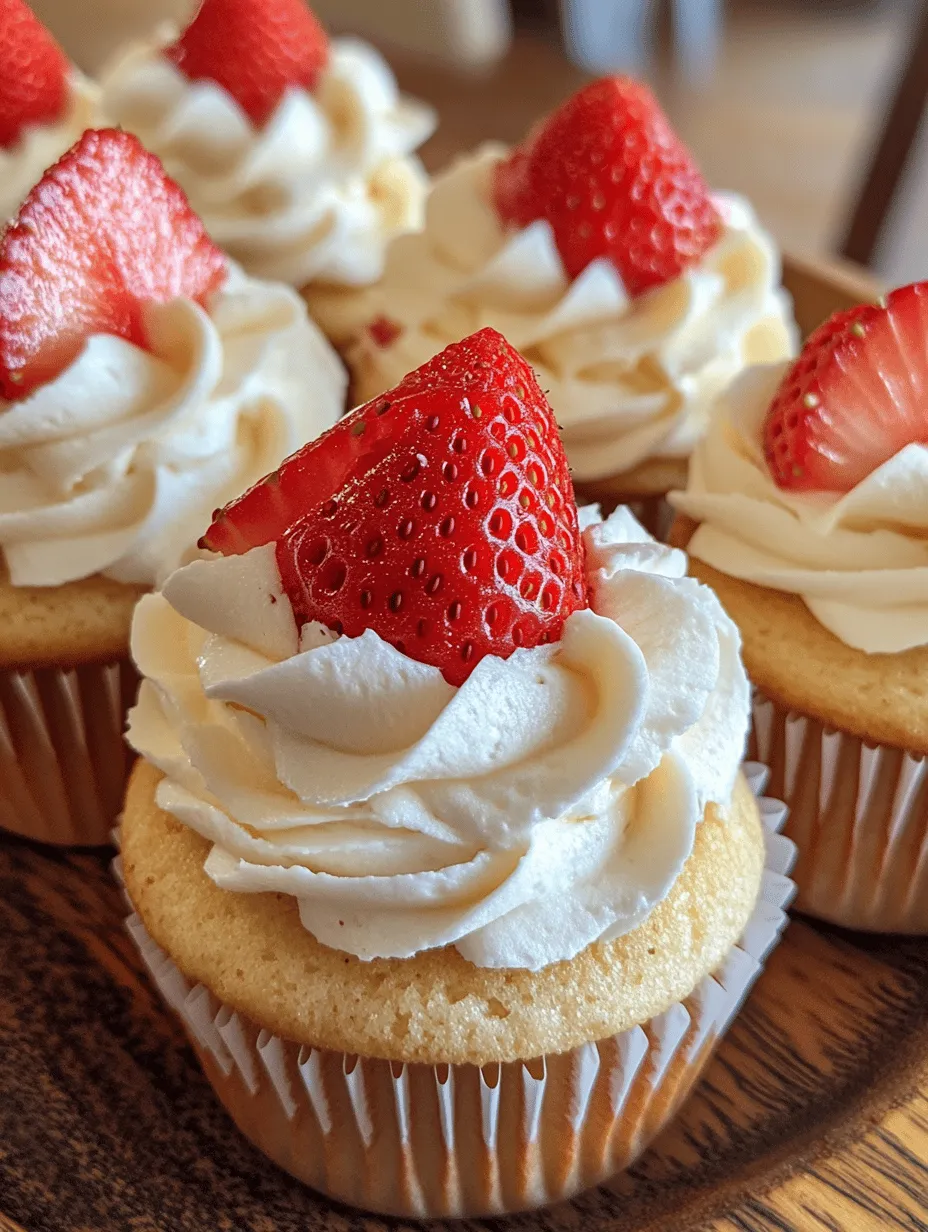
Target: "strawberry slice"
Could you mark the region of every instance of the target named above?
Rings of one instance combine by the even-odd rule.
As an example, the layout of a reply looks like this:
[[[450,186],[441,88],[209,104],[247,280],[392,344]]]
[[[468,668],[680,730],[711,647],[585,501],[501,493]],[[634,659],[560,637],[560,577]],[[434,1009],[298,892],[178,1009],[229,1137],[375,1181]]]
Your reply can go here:
[[[626,77],[607,77],[591,83],[568,100],[497,167],[494,186],[495,207],[502,223],[520,228],[537,219],[546,219],[552,226],[557,247],[569,277],[575,278],[596,258],[606,257],[620,274],[629,293],[634,296],[669,281],[698,260],[720,236],[722,223],[700,172],[647,87]]]
[[[225,279],[225,257],[208,236],[180,188],[167,177],[160,162],[131,134],[115,130],[90,130],[42,177],[0,239],[0,392],[7,399],[23,398],[40,384],[55,378],[71,363],[91,334],[111,333],[145,347],[143,304],[187,297],[203,304]]]
[[[809,337],[796,363],[788,370],[768,411],[763,430],[765,456],[774,481],[784,490],[847,492],[909,443],[928,443],[928,282],[920,282],[894,290],[881,305],[865,305],[836,314]]]
[[[538,218],[546,216],[542,204],[533,197],[529,185],[530,156],[532,136],[510,151],[507,158],[494,169],[493,191],[495,208],[499,217],[506,224],[522,229]]]
[[[328,40],[325,32],[303,0],[204,0],[195,17],[177,41],[163,51],[189,80],[214,80],[234,98],[258,128],[267,123],[289,86],[312,90],[328,59]]]
[[[587,603],[582,543],[567,462],[553,416],[529,366],[497,331],[487,328],[446,349],[385,394],[355,409],[323,436],[286,460],[277,471],[217,513],[200,546],[229,555],[274,541],[280,575],[300,626],[313,619],[353,637],[370,628],[410,657],[439,667],[450,684],[460,685],[486,654],[508,657],[514,650],[558,639],[566,616]]]
[[[69,62],[50,34],[22,0],[0,0],[0,147],[10,148],[16,145],[27,126],[55,123],[64,113],[68,103],[69,89],[68,84]]]
[[[403,326],[382,314],[368,324],[367,330],[373,342],[380,348],[388,348],[403,333]]]

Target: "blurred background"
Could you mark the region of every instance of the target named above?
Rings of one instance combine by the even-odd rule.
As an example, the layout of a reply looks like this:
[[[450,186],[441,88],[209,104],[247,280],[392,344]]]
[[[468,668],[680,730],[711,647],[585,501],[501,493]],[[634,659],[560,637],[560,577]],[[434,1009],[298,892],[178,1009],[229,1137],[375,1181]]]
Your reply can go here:
[[[928,0],[319,0],[312,7],[333,32],[356,33],[379,45],[390,58],[403,88],[435,104],[442,120],[422,154],[430,170],[483,139],[518,140],[530,124],[594,72],[631,71],[650,80],[713,187],[746,193],[783,247],[798,254],[851,256],[871,266],[890,284],[928,277],[928,126]],[[80,66],[94,72],[124,38],[142,34],[161,18],[186,18],[196,0],[29,0]]]

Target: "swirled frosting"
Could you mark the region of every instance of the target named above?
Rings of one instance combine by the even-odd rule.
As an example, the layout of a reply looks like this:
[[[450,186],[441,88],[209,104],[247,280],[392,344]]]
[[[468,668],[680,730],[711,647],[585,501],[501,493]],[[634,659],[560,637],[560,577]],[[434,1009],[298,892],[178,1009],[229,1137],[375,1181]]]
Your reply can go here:
[[[72,364],[58,377],[18,403],[0,402],[0,542],[13,585],[54,586],[98,573],[126,583],[157,585],[188,556],[213,510],[273,469],[282,458],[335,422],[343,408],[346,378],[339,360],[310,319],[300,298],[289,287],[253,280],[231,266],[227,281],[207,311],[186,298],[145,310],[149,351],[109,334],[92,336]]]
[[[690,554],[726,574],[765,587],[800,595],[818,621],[848,645],[869,653],[894,653],[928,643],[928,447],[916,443],[905,447],[846,494],[793,492],[780,489],[771,478],[764,456],[762,435],[765,416],[786,368],[783,364],[763,366],[745,373],[724,398],[706,436],[691,459],[687,491],[670,495],[675,507],[701,523],[688,546]]]
[[[360,286],[375,281],[382,273],[384,248],[391,237],[419,225],[428,181],[413,151],[434,130],[434,115],[428,107],[400,96],[387,64],[373,48],[352,39],[332,42],[329,62],[312,93],[296,88],[287,92],[264,128],[257,129],[235,100],[214,81],[189,81],[159,50],[172,40],[173,32],[165,27],[157,41],[133,45],[121,52],[102,76],[104,107],[114,120],[137,135],[162,160],[169,174],[182,186],[213,239],[255,276],[285,281],[297,287],[316,281]]]
[[[159,595],[144,597],[136,612],[131,649],[145,680],[129,726],[131,745],[164,772],[157,794],[158,805],[211,841],[205,870],[217,885],[238,892],[272,891],[296,897],[304,926],[322,943],[364,958],[412,956],[419,951],[452,944],[477,966],[537,969],[637,927],[668,892],[692,849],[695,831],[708,802],[729,805],[748,724],[748,685],[739,657],[739,635],[711,591],[685,576],[685,554],[655,543],[624,508],[604,522],[592,508],[582,512],[592,606],[569,616],[559,644],[517,650],[506,660],[487,655],[459,689],[447,684],[437,668],[409,659],[369,630],[354,640],[309,623],[298,632],[277,571],[273,544],[241,556],[197,561],[173,574]]]
[[[686,457],[704,430],[713,399],[746,364],[771,361],[794,353],[795,335],[789,301],[781,287],[778,252],[744,200],[732,196],[716,199],[725,224],[721,239],[691,270],[652,292],[630,300],[615,268],[605,259],[595,260],[572,283],[566,276],[548,222],[539,221],[518,232],[504,230],[491,205],[491,172],[506,151],[491,144],[462,160],[435,181],[427,205],[424,231],[398,238],[389,248],[383,280],[375,288],[331,305],[325,327],[334,339],[357,338],[350,358],[368,395],[390,387],[450,342],[489,324],[499,330],[532,364],[558,418],[575,478],[594,479],[626,471],[652,457]],[[390,345],[382,346],[362,327],[382,315],[399,324],[402,332]]]
[[[52,164],[75,143],[85,130],[97,126],[101,121],[99,91],[96,86],[76,70],[71,69],[69,105],[65,115],[54,124],[37,124],[27,127],[16,144],[8,148],[0,147],[0,228],[6,220],[15,216],[28,193]]]

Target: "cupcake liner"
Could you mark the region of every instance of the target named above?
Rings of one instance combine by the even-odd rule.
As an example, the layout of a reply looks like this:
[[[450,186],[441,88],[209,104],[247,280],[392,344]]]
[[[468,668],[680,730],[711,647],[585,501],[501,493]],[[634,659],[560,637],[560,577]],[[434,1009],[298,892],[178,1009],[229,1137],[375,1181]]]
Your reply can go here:
[[[55,667],[0,671],[0,826],[22,837],[59,845],[92,846],[108,843],[114,822],[121,810],[131,754],[122,737],[126,713],[134,697],[138,677],[128,657],[117,662],[85,664],[66,671]]]
[[[761,798],[768,856],[760,898],[742,939],[712,976],[704,978],[689,996],[660,1015],[615,1037],[530,1061],[477,1066],[405,1064],[306,1047],[271,1034],[215,998],[203,985],[191,985],[133,913],[127,926],[159,991],[182,1021],[213,1088],[241,1131],[278,1165],[322,1193],[356,1207],[404,1217],[460,1217],[513,1212],[553,1203],[599,1183],[630,1164],[677,1111],[749,990],[786,923],[785,907],[794,891],[788,874],[795,855],[793,844],[777,832],[785,819],[785,805]],[[752,787],[759,793],[766,770],[747,766]]]
[[[752,753],[771,767],[771,790],[788,802],[790,812],[785,832],[796,843],[799,853],[794,875],[799,911],[857,930],[928,934],[928,760],[897,747],[873,744],[782,706],[755,690],[753,710]]]

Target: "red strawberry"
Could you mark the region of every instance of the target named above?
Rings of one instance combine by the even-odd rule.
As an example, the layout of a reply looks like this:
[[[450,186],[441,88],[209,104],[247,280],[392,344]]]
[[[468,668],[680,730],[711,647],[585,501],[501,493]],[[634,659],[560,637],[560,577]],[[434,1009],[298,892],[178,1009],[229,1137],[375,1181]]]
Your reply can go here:
[[[909,443],[928,443],[928,281],[893,290],[882,305],[865,305],[834,315],[809,337],[798,359],[786,374],[771,405],[764,424],[764,449],[770,472],[780,488],[798,491],[820,490],[847,492]]]
[[[378,347],[387,348],[402,334],[403,328],[399,323],[381,314],[368,324],[367,329],[372,340]]]
[[[370,628],[412,658],[438,666],[451,684],[461,684],[487,653],[506,658],[516,649],[558,639],[566,616],[586,603],[583,551],[569,471],[553,415],[528,365],[497,331],[487,328],[448,348],[387,393],[354,410],[327,433],[284,462],[280,469],[217,514],[200,545],[231,555],[276,540],[278,568],[300,625],[314,619],[353,637]]]
[[[697,166],[671,128],[652,93],[642,84],[623,77],[608,77],[591,83],[567,101],[497,168],[494,191],[496,209],[503,223],[523,227],[535,219],[546,219],[553,228],[556,243],[568,275],[575,278],[595,258],[608,257],[619,273],[632,296],[671,280],[700,258],[719,236],[722,223]]]
[[[51,123],[59,119],[67,108],[69,63],[63,52],[23,0],[0,0],[0,147],[9,148],[16,144],[27,126]]]
[[[145,346],[142,305],[185,296],[203,303],[224,282],[225,256],[210,239],[179,188],[166,175],[158,159],[146,151],[135,136],[116,130],[89,130],[40,180],[0,239],[0,394],[9,399],[24,397],[38,385],[54,378],[71,363],[90,334],[110,333]]]
[[[256,126],[261,127],[268,121],[289,86],[312,90],[329,56],[327,35],[303,0],[203,0],[197,15],[178,40],[163,52],[191,80],[213,80],[225,89],[240,105]]]
[[[536,219],[543,216],[543,212],[532,196],[529,185],[531,138],[527,138],[524,142],[512,150],[505,161],[495,167],[493,183],[494,204],[499,217],[506,223],[522,229]]]

